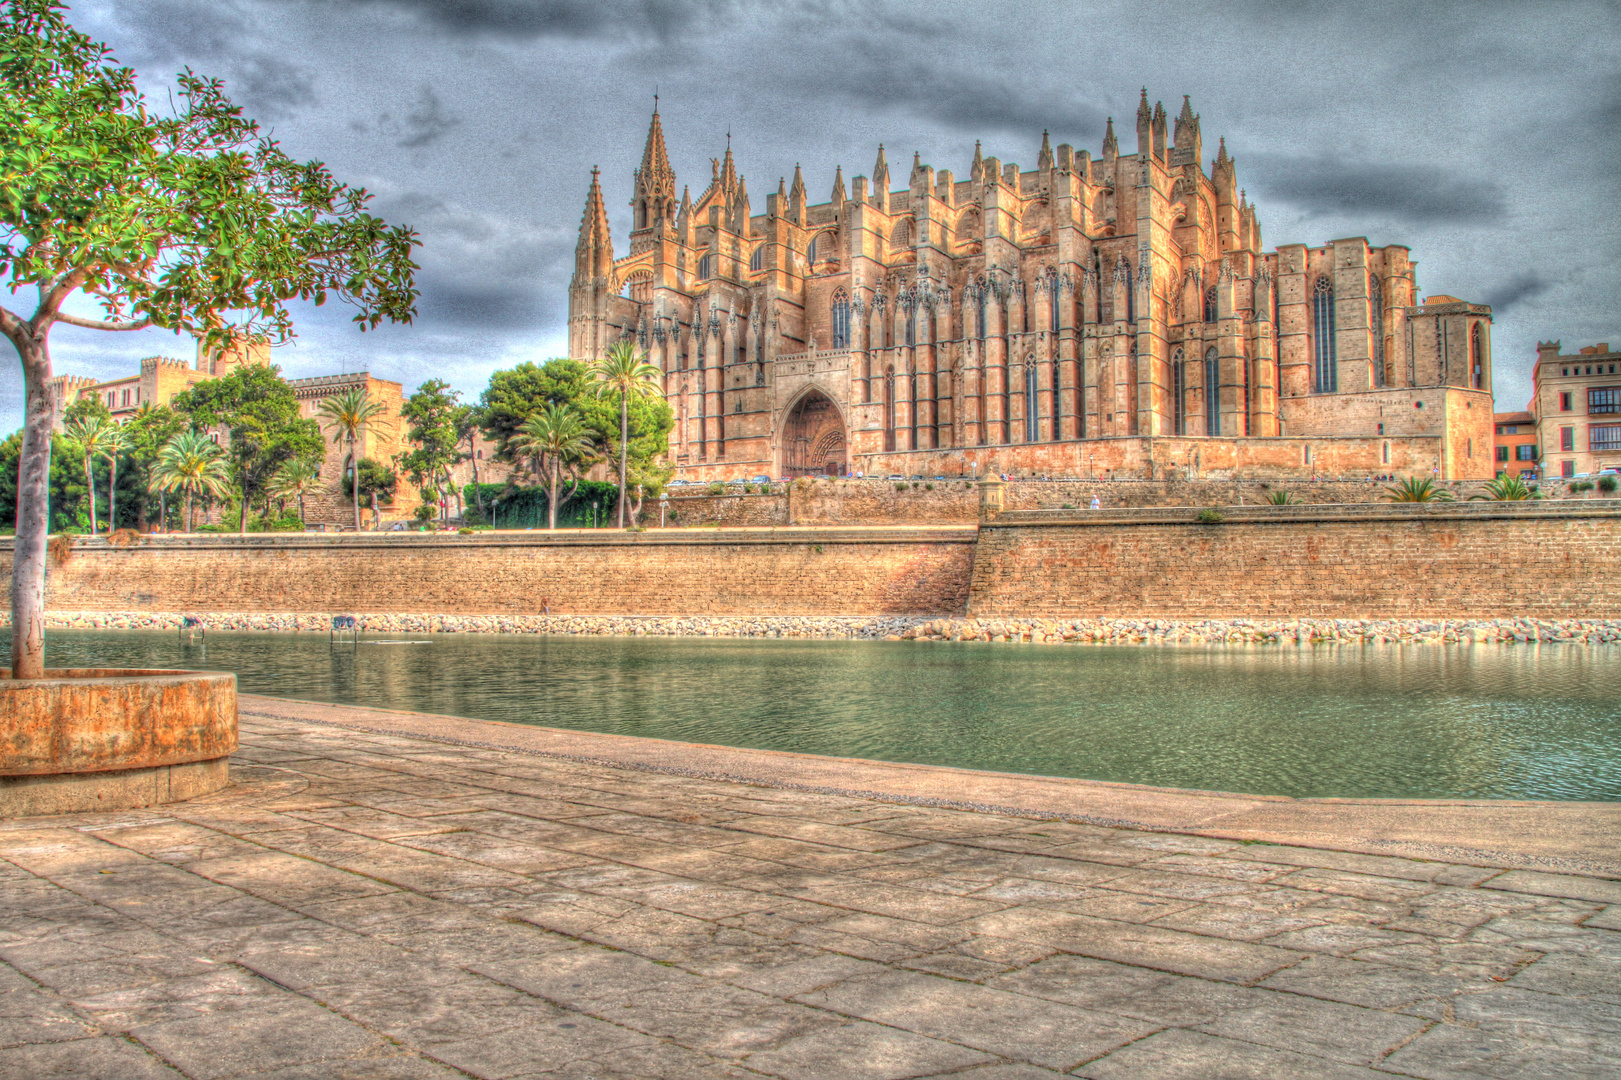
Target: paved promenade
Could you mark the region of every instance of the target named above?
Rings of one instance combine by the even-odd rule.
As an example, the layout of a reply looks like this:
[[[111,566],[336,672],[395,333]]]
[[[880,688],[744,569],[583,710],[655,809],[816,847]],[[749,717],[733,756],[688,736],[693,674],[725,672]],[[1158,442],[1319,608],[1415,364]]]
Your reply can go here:
[[[1071,1074],[1097,1079],[1621,1076],[1621,893],[1611,806],[1452,808],[1249,799],[808,759],[244,698],[235,786],[213,797],[155,810],[0,822],[0,1077],[552,1078],[1031,1079]],[[1023,816],[954,807],[978,803],[1055,812]],[[1176,832],[1096,823],[1107,818]]]

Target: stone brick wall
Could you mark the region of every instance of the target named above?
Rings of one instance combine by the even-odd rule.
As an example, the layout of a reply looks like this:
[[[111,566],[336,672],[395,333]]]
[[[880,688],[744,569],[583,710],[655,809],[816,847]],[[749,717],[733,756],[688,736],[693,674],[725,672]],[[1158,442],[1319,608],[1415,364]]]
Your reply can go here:
[[[65,610],[524,614],[539,613],[547,600],[553,614],[829,615],[946,614],[963,610],[976,540],[972,529],[901,530],[670,531],[635,534],[445,536],[441,534],[153,537],[135,545],[112,547],[103,540],[78,543],[68,561],[49,571],[47,604]],[[0,547],[0,581],[9,580],[10,543]]]
[[[1613,568],[1621,555],[1621,500],[1589,503],[1226,508],[1223,524],[1196,524],[1187,511],[1012,512],[982,529],[968,611],[971,616],[994,616],[1299,617],[1368,618],[1616,617],[1621,614],[1621,591],[1615,589]]]

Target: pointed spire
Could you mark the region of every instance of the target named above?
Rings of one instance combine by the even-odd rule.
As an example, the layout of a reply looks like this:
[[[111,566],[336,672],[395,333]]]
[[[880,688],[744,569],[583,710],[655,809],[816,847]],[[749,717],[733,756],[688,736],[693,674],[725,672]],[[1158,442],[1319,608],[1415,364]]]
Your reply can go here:
[[[720,174],[721,190],[730,196],[735,189],[737,177],[734,160],[730,146],[730,134],[728,130],[727,142]]]
[[[1184,95],[1184,103],[1177,120],[1178,130],[1184,125],[1194,123],[1196,118],[1191,108],[1190,95]]]
[[[785,203],[787,199],[787,194],[786,181],[785,177],[779,177],[779,189],[777,195],[779,200]]]
[[[837,166],[836,173],[831,199],[836,214],[841,209],[847,198],[844,180],[842,173],[842,166]]]
[[[789,208],[788,216],[794,223],[802,226],[806,224],[806,191],[803,181],[800,166],[796,162],[795,176],[788,197]]]
[[[1103,158],[1106,159],[1118,156],[1118,141],[1112,123],[1112,116],[1106,122],[1106,131],[1103,143]]]
[[[984,163],[980,141],[976,139],[976,146],[973,160],[971,166],[969,176],[971,181],[977,181],[982,179]]]
[[[750,235],[750,221],[751,215],[745,177],[739,175],[734,204],[734,216],[732,231],[742,236],[746,237]]]
[[[874,169],[873,178],[875,190],[888,191],[889,176],[883,144],[880,144]]]
[[[1044,129],[1041,147],[1038,156],[1038,169],[1049,169],[1053,167],[1054,159],[1048,131]]]
[[[1137,115],[1139,122],[1150,118],[1151,114],[1151,110],[1149,105],[1145,87],[1142,88],[1140,101]]]
[[[1183,106],[1176,122],[1174,134],[1174,144],[1178,150],[1186,152],[1183,160],[1201,162],[1202,155],[1199,116],[1192,111],[1189,97],[1185,94]]]
[[[1147,98],[1145,86],[1142,92],[1136,118],[1137,144],[1136,152],[1146,158],[1151,152],[1153,139],[1153,116],[1152,109]]]
[[[795,177],[790,190],[790,199],[801,199],[805,197],[805,189],[802,177],[800,164],[796,162],[795,173]]]
[[[599,181],[600,170],[593,166],[591,183],[588,192],[576,249],[575,283],[582,283],[595,279],[610,279],[613,274],[613,252],[608,217]]]
[[[674,194],[675,174],[669,163],[663,131],[655,97],[655,106],[640,168],[637,172],[637,198],[661,201],[673,200]]]
[[[1219,169],[1225,166],[1230,166],[1231,162],[1226,150],[1224,136],[1219,140],[1219,146],[1218,155],[1216,159],[1216,167]]]
[[[920,152],[914,150],[914,161],[912,167],[912,175],[914,176],[920,172],[922,168],[920,156]]]

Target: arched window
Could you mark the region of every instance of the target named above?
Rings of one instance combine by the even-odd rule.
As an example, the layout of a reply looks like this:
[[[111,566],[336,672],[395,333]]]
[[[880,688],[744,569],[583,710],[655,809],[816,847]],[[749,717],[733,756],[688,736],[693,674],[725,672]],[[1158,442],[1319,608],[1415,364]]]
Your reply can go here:
[[[1128,261],[1122,259],[1124,285],[1125,289],[1125,321],[1129,323],[1136,323],[1134,279],[1132,268]]]
[[[914,347],[916,343],[916,303],[906,303],[905,308],[905,345]]]
[[[698,271],[697,275],[699,280],[708,280],[713,276],[714,268],[714,254],[706,254],[700,258],[698,265]]]
[[[884,441],[885,451],[895,451],[895,379],[894,370],[891,366],[886,371],[883,388],[883,409]]]
[[[809,248],[808,261],[812,264],[837,258],[838,254],[837,234],[831,231],[823,231],[814,237]]]
[[[1381,388],[1387,385],[1385,365],[1385,345],[1383,331],[1383,283],[1379,277],[1369,274],[1370,319],[1369,323],[1372,341],[1372,385],[1376,388]]]
[[[1050,275],[1048,279],[1049,307],[1049,328],[1051,332],[1058,333],[1060,329],[1060,284],[1056,275]]]
[[[1313,320],[1315,343],[1315,361],[1313,373],[1313,393],[1337,393],[1337,357],[1334,300],[1334,292],[1332,284],[1326,275],[1319,275],[1314,286],[1313,309]]]
[[[1026,442],[1033,443],[1038,440],[1038,386],[1037,367],[1033,355],[1027,359],[1025,366],[1025,384]]]
[[[751,253],[749,266],[751,271],[760,271],[763,267],[763,261],[764,245],[760,245],[755,247]]]
[[[1174,416],[1173,433],[1179,436],[1185,435],[1186,383],[1184,353],[1180,348],[1173,353],[1171,367],[1172,391]]]
[[[1218,353],[1216,347],[1212,346],[1205,352],[1204,363],[1204,388],[1206,432],[1210,436],[1220,436],[1220,397],[1218,381]]]
[[[1473,326],[1470,339],[1470,355],[1471,387],[1478,390],[1484,388],[1484,375],[1483,371],[1485,354],[1483,328],[1483,324],[1477,321]]]
[[[837,349],[846,349],[850,347],[850,319],[851,309],[848,295],[842,287],[834,292],[831,311],[832,333],[832,348]]]
[[[1203,300],[1203,321],[1207,323],[1217,322],[1217,287],[1213,285],[1205,289]]]

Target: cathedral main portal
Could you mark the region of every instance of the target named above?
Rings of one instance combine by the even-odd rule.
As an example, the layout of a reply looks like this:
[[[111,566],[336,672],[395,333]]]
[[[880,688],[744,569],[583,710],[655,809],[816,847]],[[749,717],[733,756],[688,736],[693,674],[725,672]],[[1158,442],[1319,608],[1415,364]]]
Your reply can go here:
[[[818,475],[839,476],[844,474],[846,466],[846,439],[844,425],[835,404],[823,394],[813,391],[803,397],[792,409],[785,424],[782,441],[783,466],[782,475],[789,478]]]

